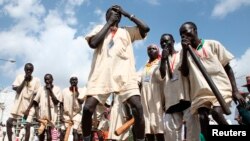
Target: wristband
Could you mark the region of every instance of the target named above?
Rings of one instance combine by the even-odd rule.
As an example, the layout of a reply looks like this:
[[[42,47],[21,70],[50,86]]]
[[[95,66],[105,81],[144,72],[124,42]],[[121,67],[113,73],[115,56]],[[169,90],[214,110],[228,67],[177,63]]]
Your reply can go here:
[[[132,14],[131,14],[129,18],[130,19],[131,19],[136,16]]]

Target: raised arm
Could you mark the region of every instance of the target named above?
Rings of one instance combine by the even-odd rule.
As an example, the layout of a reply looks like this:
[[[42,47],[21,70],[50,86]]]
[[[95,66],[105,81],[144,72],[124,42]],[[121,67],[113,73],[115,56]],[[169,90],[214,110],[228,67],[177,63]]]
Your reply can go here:
[[[46,88],[48,92],[49,96],[51,96],[52,100],[54,105],[56,105],[60,102],[59,101],[54,94],[52,90],[53,86],[51,85],[46,85]]]
[[[105,25],[103,27],[97,34],[90,38],[89,42],[88,42],[90,47],[93,49],[96,49],[100,43],[101,44],[104,40],[105,36],[108,32],[110,28],[111,27],[119,23],[121,17],[120,14],[114,11],[110,10],[110,12],[108,11],[106,15],[106,19],[107,21]]]
[[[109,22],[107,22],[104,26],[100,31],[101,32],[98,32],[95,36],[91,37],[88,43],[89,43],[89,45],[92,49],[96,49],[100,43],[102,43],[105,37],[105,36],[107,33],[112,24]]]
[[[22,85],[17,86],[13,86],[13,90],[15,90],[17,94],[20,94],[22,90],[23,89],[25,84],[26,84],[26,81],[24,79],[22,83],[20,84]]]
[[[13,88],[12,89],[16,91],[17,94],[20,94],[25,85],[27,85],[31,79],[33,77],[30,75],[26,74],[24,79],[21,84],[22,85],[17,86],[13,86]]]
[[[188,47],[191,43],[190,42],[188,39],[182,38],[182,42],[181,40],[183,54],[181,55],[183,55],[182,58],[182,63],[180,68],[181,70],[182,75],[184,76],[188,76],[189,74],[188,60],[187,57]]]
[[[162,51],[162,55],[160,64],[160,68],[159,68],[162,80],[164,77],[165,79],[166,73],[166,62],[168,58],[168,55],[169,53],[167,49],[163,49]]]
[[[143,39],[150,30],[149,26],[142,21],[143,20],[138,19],[135,15],[131,14],[130,15],[127,11],[123,10],[123,9],[122,7],[118,5],[114,5],[113,8],[114,9],[118,11],[124,16],[128,18],[135,23],[138,27],[140,31],[141,37],[142,35]]]

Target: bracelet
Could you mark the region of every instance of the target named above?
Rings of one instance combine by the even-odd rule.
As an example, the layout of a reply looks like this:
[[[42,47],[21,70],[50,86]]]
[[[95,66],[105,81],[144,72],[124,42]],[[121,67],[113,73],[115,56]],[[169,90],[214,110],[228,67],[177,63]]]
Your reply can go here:
[[[136,16],[132,14],[131,14],[129,18],[130,19],[131,19]]]

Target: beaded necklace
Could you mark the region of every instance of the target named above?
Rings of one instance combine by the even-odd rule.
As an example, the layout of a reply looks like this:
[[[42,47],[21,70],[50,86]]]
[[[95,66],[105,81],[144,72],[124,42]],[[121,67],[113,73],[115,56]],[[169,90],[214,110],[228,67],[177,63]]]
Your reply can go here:
[[[145,66],[146,71],[146,75],[149,75],[149,73],[153,65],[156,64],[159,60],[159,58],[157,58],[153,61],[152,62],[148,62]]]

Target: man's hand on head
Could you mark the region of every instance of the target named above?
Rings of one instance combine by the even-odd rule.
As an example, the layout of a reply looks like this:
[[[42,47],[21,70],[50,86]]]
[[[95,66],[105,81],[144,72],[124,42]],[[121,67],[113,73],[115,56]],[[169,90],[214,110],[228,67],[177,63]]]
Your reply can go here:
[[[120,19],[120,17],[119,13],[118,13],[114,11],[113,10],[109,19],[108,20],[108,24],[109,22],[111,26],[112,24],[112,26],[117,23]]]
[[[113,10],[125,16],[125,17],[129,17],[130,15],[126,12],[125,12],[121,6],[117,5],[113,5],[112,8]]]

